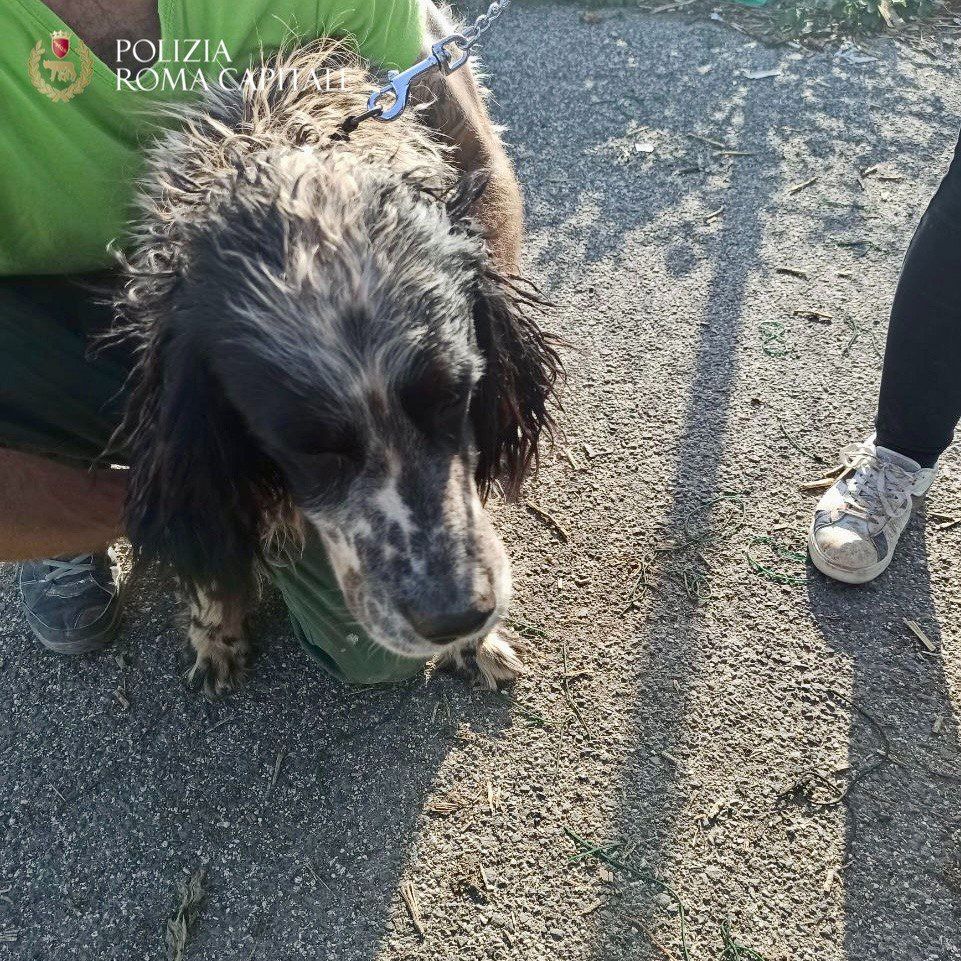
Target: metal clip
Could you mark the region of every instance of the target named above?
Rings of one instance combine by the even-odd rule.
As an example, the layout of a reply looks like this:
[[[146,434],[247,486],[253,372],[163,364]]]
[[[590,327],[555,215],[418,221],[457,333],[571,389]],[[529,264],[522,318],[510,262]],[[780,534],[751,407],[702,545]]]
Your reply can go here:
[[[470,48],[475,40],[469,40],[464,34],[453,34],[439,41],[432,46],[432,53],[444,75],[452,73],[466,64],[470,56]],[[456,57],[447,49],[453,46],[460,50],[460,55]]]
[[[431,55],[402,72],[394,71],[387,72],[388,84],[370,94],[367,104],[368,112],[380,111],[370,114],[380,121],[392,121],[401,115],[407,106],[410,86],[421,75],[436,69],[447,75],[462,67],[467,61],[470,55],[470,42],[462,34],[455,34],[433,44],[431,50]],[[393,97],[393,102],[384,108],[379,103],[386,97]],[[460,48],[460,55],[456,57],[450,49],[451,45]]]

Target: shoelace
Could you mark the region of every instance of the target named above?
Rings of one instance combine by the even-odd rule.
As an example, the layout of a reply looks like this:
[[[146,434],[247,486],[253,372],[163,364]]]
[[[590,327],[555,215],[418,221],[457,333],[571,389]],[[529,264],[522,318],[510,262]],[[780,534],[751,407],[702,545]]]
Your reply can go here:
[[[61,558],[45,559],[42,564],[50,570],[41,578],[45,582],[55,583],[74,575],[86,575],[94,573],[96,569],[93,554],[88,553],[75,556],[71,559]]]
[[[854,470],[854,474],[847,482],[847,491],[844,497],[845,510],[867,520],[873,520],[868,514],[881,515],[881,525],[886,520],[902,512],[909,507],[915,479],[912,473],[891,462],[878,457],[874,448],[863,443],[856,443],[844,448],[841,452],[842,462],[846,468]]]

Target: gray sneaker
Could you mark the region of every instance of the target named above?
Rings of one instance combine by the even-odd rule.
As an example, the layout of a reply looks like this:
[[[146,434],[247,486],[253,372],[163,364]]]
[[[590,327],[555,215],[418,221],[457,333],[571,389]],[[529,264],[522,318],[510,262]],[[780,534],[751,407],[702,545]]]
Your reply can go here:
[[[79,654],[101,649],[112,641],[117,631],[121,609],[119,572],[110,552],[25,562],[19,566],[18,579],[22,607],[31,631],[45,647],[62,654]]]
[[[818,503],[809,534],[808,548],[813,564],[826,575],[843,582],[853,584],[865,583],[877,577],[889,566],[899,539],[911,517],[915,499],[924,495],[934,480],[936,469],[922,467],[910,458],[883,447],[878,447],[870,440],[852,445],[842,450],[842,460],[848,471],[826,491]]]

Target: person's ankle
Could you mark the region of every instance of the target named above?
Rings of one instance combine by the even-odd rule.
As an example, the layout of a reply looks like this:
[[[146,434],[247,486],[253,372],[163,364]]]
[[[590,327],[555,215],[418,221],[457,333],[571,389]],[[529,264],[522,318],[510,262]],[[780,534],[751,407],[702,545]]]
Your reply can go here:
[[[916,463],[921,469],[931,469],[936,467],[941,452],[924,451],[899,442],[880,434],[875,436],[873,443],[875,447],[891,451]]]

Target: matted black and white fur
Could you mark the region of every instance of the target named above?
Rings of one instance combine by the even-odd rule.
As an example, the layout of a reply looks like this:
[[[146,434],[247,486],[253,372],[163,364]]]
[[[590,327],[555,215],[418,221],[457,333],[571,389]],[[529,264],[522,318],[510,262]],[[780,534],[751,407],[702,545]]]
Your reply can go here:
[[[297,545],[308,525],[319,533],[351,613],[378,644],[402,655],[471,661],[489,685],[514,676],[522,668],[514,650],[493,632],[507,608],[512,586],[508,558],[480,499],[497,483],[513,495],[536,462],[538,437],[552,426],[548,405],[561,366],[557,354],[530,315],[524,288],[493,271],[472,207],[484,188],[483,180],[458,178],[438,140],[411,112],[394,123],[365,122],[346,140],[337,135],[343,118],[363,111],[372,80],[349,53],[328,41],[283,54],[275,67],[345,71],[345,90],[277,83],[218,92],[178,116],[178,124],[151,149],[135,242],[125,264],[126,282],[118,303],[121,332],[134,339],[137,351],[126,419],[119,433],[131,457],[126,523],[138,557],[173,570],[191,602],[190,639],[197,653],[192,675],[217,694],[241,681],[250,657],[244,628],[271,541]]]

